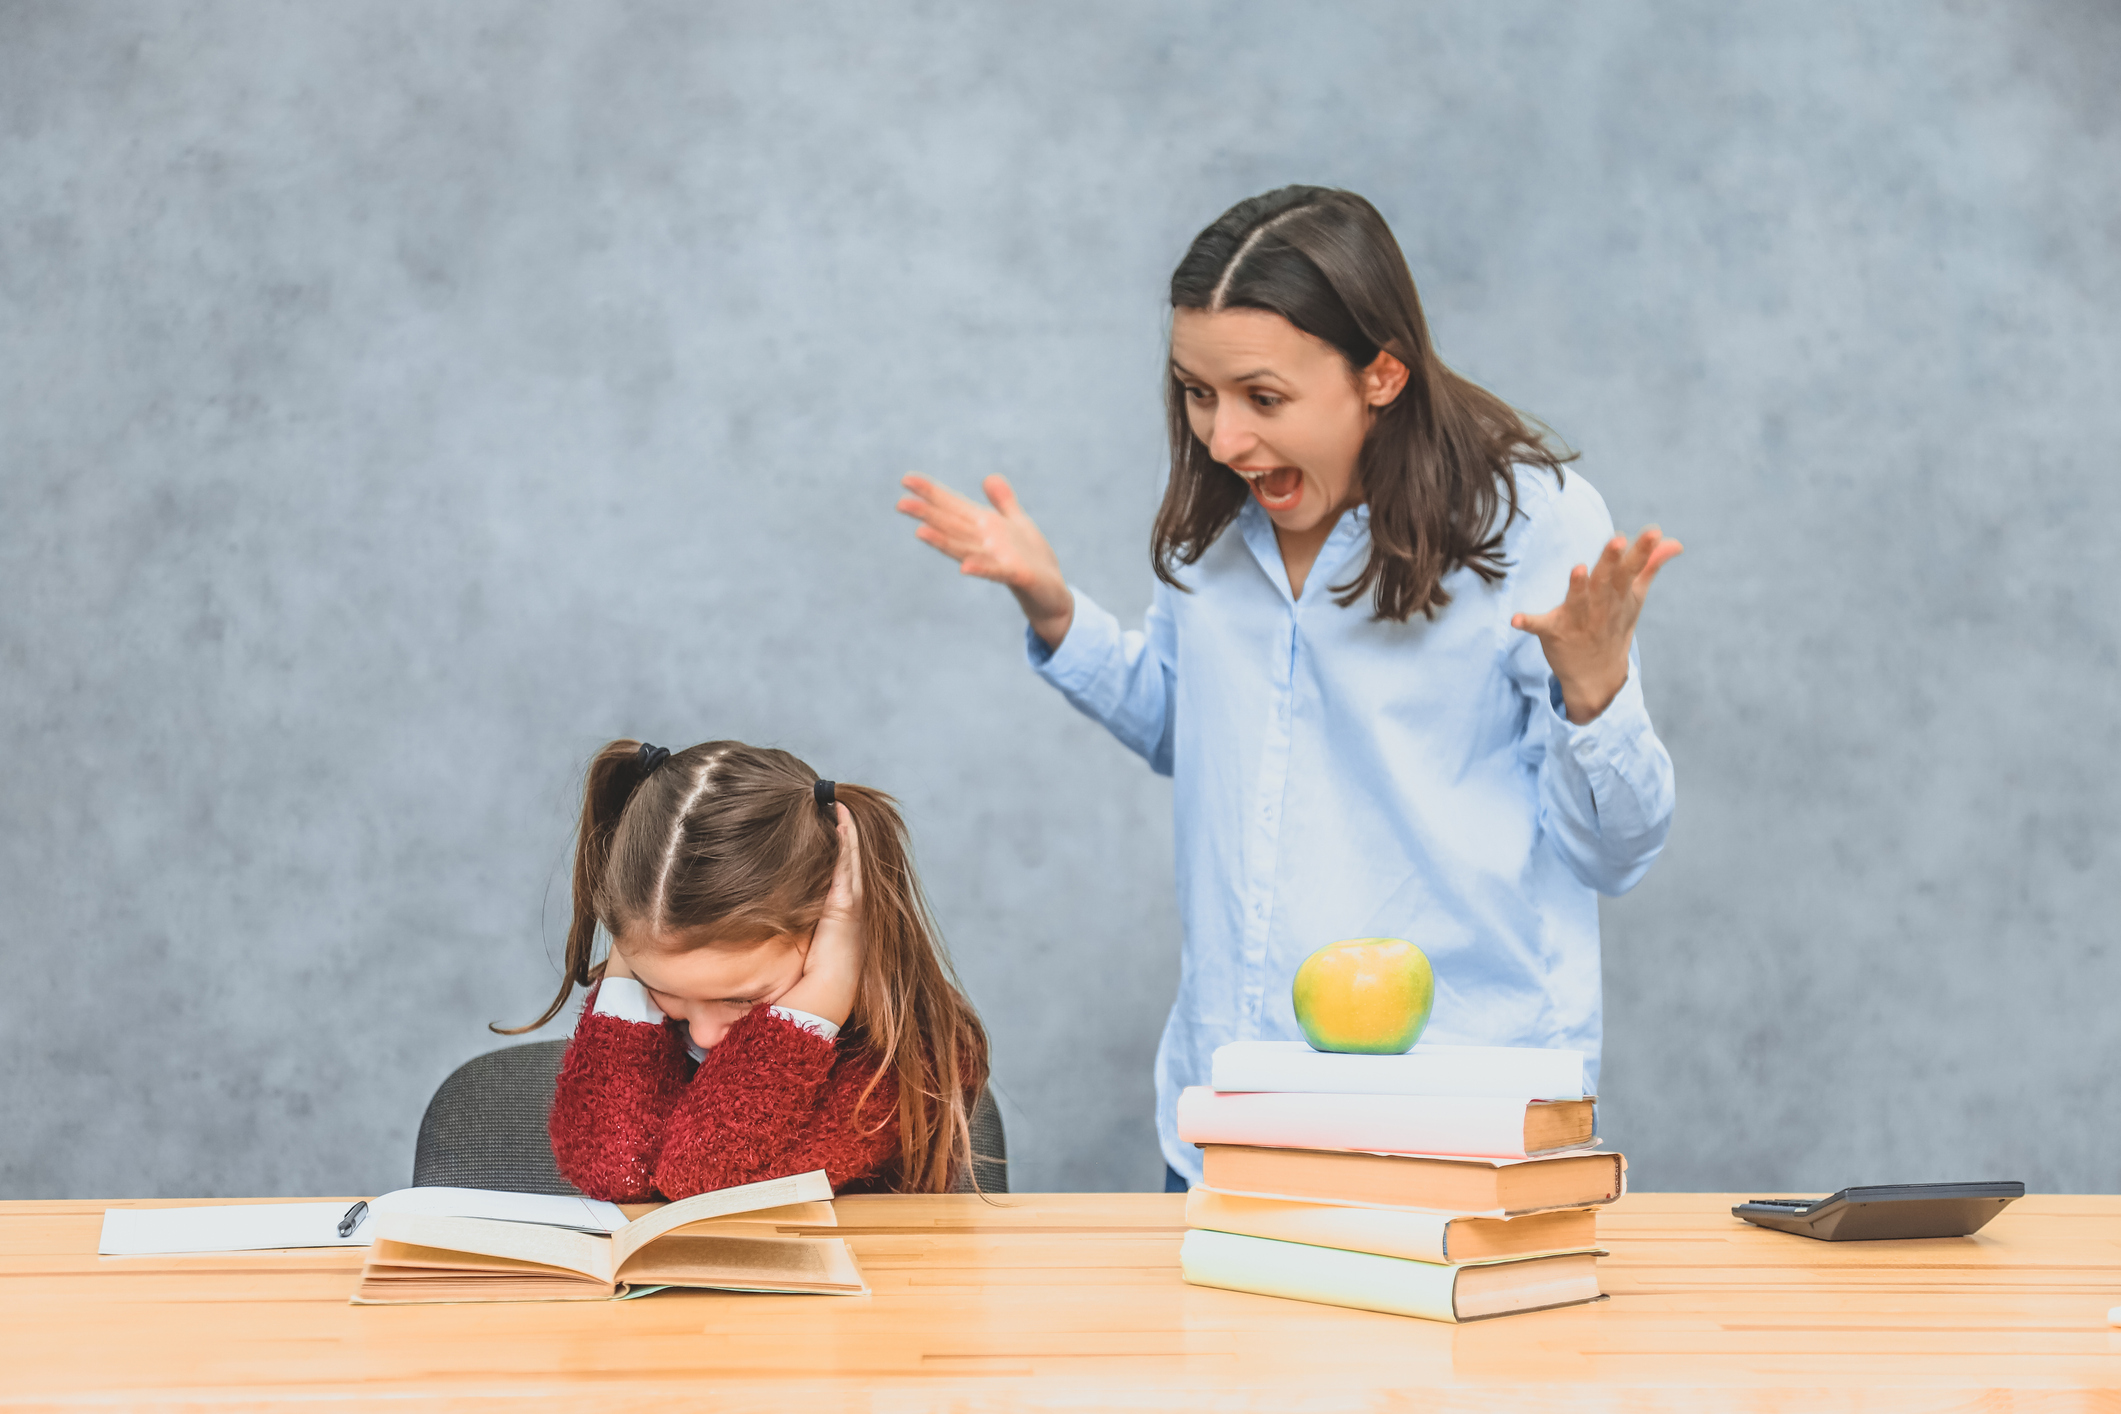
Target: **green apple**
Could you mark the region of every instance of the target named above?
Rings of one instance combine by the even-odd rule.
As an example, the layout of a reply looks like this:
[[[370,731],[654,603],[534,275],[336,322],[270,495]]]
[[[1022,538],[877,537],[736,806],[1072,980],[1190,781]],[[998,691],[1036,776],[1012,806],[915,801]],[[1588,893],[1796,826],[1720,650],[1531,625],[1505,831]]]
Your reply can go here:
[[[1309,956],[1297,971],[1291,991],[1295,1014],[1309,1044],[1318,1051],[1400,1055],[1413,1047],[1428,1023],[1434,1000],[1434,974],[1425,953],[1408,941],[1384,938],[1360,938],[1329,943]]]

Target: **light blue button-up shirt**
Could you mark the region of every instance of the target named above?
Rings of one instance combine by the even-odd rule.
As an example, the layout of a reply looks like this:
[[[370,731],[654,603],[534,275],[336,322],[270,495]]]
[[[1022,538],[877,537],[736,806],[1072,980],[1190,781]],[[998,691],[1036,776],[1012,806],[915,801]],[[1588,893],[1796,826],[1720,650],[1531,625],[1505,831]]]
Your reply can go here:
[[[1174,784],[1177,895],[1184,930],[1180,985],[1157,1054],[1158,1130],[1165,1159],[1192,1182],[1200,1182],[1200,1152],[1177,1138],[1174,1105],[1183,1087],[1208,1083],[1211,1052],[1228,1041],[1302,1038],[1290,1001],[1294,971],[1315,948],[1342,938],[1381,936],[1413,940],[1431,960],[1437,984],[1426,1041],[1582,1049],[1594,1085],[1602,1034],[1597,893],[1622,894],[1642,877],[1664,844],[1674,805],[1673,767],[1645,712],[1636,655],[1621,694],[1590,724],[1571,725],[1537,638],[1509,627],[1514,612],[1540,613],[1563,601],[1571,567],[1594,560],[1614,531],[1604,501],[1580,475],[1519,468],[1521,514],[1504,536],[1510,573],[1494,586],[1463,569],[1444,580],[1453,601],[1432,620],[1373,622],[1368,598],[1343,609],[1332,594],[1362,567],[1369,548],[1366,507],[1341,517],[1296,599],[1292,597],[1271,521],[1254,502],[1182,577],[1190,594],[1158,585],[1142,631],[1126,630],[1078,589],[1070,631],[1056,650],[1026,634],[1034,668]]]

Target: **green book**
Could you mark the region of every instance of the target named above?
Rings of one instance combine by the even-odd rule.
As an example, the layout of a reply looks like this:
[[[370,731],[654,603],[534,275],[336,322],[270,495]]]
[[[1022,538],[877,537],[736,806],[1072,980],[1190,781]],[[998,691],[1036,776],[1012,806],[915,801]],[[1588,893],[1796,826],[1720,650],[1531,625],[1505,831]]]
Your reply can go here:
[[[1181,1259],[1184,1280],[1193,1284],[1453,1323],[1600,1300],[1595,1253],[1585,1252],[1449,1265],[1207,1230],[1192,1230],[1182,1242]]]

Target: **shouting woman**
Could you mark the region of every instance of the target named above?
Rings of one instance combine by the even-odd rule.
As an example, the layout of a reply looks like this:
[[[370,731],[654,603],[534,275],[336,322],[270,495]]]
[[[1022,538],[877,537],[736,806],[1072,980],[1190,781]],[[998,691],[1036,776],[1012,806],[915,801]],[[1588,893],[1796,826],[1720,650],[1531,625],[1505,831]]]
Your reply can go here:
[[[1530,422],[1436,358],[1408,266],[1384,219],[1359,195],[1291,186],[1239,203],[1195,238],[1172,278],[1168,408],[1172,467],[1150,540],[1158,587],[1141,631],[1130,630],[1065,580],[1055,554],[999,475],[985,479],[989,508],[914,475],[898,508],[922,522],[915,534],[974,574],[1009,586],[1026,613],[1033,668],[1174,784],[1178,899],[1184,926],[1181,983],[1157,1055],[1158,1127],[1170,1188],[1199,1180],[1199,1152],[1177,1138],[1173,1109],[1184,1086],[1207,1083],[1211,1052],[1231,1040],[1301,1039],[1289,996],[1294,970],[1312,950],[1336,939],[1379,935],[1415,941],[1434,966],[1436,995],[1429,1041],[1582,1049],[1594,1081],[1602,1031],[1597,896],[1632,888],[1663,848],[1674,806],[1673,766],[1646,713],[1632,633],[1653,578],[1682,547],[1651,527],[1630,543],[1617,536],[1602,498]]]

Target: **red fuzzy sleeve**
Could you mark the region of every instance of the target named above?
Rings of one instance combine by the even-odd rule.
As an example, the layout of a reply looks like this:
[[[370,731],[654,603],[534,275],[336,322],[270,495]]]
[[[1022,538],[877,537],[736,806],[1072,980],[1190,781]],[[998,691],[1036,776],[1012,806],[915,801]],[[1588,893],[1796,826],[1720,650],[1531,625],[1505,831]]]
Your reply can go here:
[[[761,1006],[736,1023],[707,1055],[665,1122],[663,1145],[654,1169],[654,1187],[672,1201],[706,1191],[823,1168],[836,1190],[876,1177],[897,1158],[898,1136],[896,1087],[888,1076],[877,1084],[857,1116],[856,1104],[876,1072],[868,1058]]]
[[[595,1012],[593,991],[564,1056],[548,1125],[559,1172],[588,1196],[609,1201],[648,1201],[654,1197],[653,1178],[669,1114],[684,1092],[687,1057],[681,1040],[673,1027],[631,1021]]]

